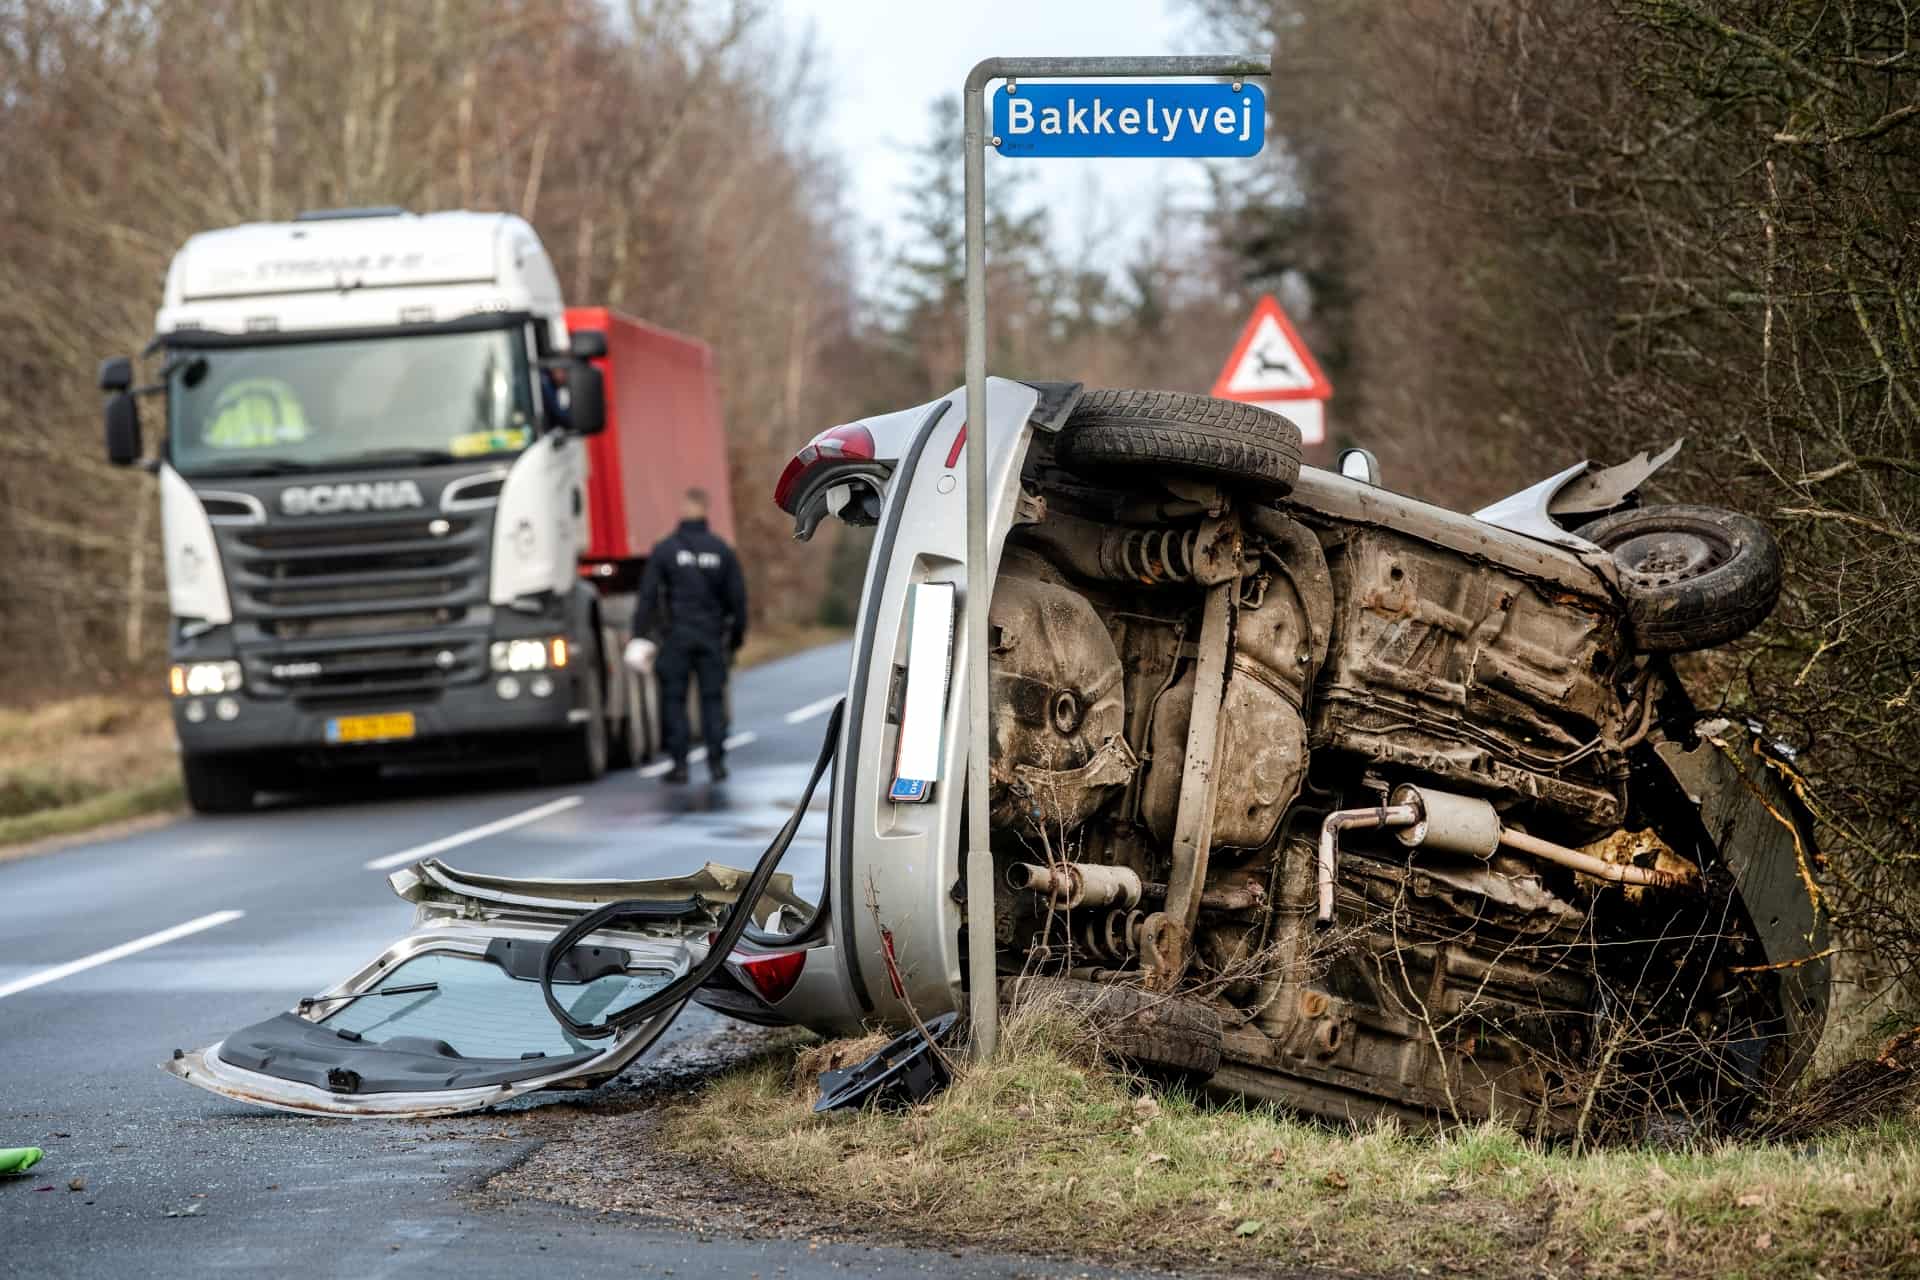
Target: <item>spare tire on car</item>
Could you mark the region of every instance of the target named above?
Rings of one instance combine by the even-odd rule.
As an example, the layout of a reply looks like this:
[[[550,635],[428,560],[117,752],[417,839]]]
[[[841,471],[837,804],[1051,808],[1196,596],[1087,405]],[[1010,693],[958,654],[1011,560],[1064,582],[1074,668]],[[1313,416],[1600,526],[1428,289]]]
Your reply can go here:
[[[1645,652],[1685,652],[1715,647],[1747,633],[1766,619],[1777,601],[1782,586],[1782,556],[1766,526],[1744,514],[1701,505],[1664,505],[1617,512],[1580,527],[1578,534],[1608,551],[1616,564],[1635,644]]]
[[[1069,469],[1092,474],[1139,470],[1198,478],[1267,498],[1282,497],[1292,490],[1301,466],[1301,433],[1295,424],[1276,413],[1251,405],[1178,392],[1100,389],[1085,393],[1061,430],[1055,453]]]
[[[1187,996],[1145,991],[1139,987],[1058,977],[1030,976],[1016,979],[1001,989],[1015,1003],[1051,1003],[1086,1021],[1095,1044],[1101,1053],[1144,1070],[1169,1074],[1198,1082],[1220,1069],[1223,1035],[1220,1017],[1211,1006]]]

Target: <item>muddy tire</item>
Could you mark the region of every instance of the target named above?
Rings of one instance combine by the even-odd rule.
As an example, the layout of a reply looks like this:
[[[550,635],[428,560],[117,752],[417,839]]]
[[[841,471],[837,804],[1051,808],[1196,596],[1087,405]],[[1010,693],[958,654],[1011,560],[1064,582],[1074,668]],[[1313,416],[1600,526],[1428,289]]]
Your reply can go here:
[[[1665,505],[1615,513],[1578,528],[1579,534],[1610,552],[1618,568],[1634,642],[1645,652],[1684,652],[1710,648],[1741,637],[1765,620],[1778,600],[1782,583],[1782,559],[1777,544],[1765,526],[1743,514],[1700,505]]]
[[[1280,415],[1251,405],[1168,391],[1097,390],[1086,393],[1072,412],[1056,444],[1056,455],[1071,469],[1095,475],[1123,470],[1178,474],[1217,482],[1224,487],[1274,499],[1291,492],[1301,466],[1301,435],[1296,425]]]
[[[1218,1015],[1210,1006],[1187,997],[1150,992],[1134,987],[1061,978],[1023,978],[1012,984],[1015,1001],[1057,1001],[1086,1018],[1096,1030],[1101,1052],[1141,1069],[1176,1075],[1197,1083],[1214,1074],[1221,1064],[1222,1028]]]

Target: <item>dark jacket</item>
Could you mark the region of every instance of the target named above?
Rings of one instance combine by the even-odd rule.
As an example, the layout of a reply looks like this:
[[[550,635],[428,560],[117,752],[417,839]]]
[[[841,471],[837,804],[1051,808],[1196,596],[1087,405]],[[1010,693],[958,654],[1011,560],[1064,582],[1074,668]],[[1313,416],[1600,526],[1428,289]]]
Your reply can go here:
[[[640,585],[633,629],[637,637],[657,628],[669,636],[725,636],[730,649],[738,649],[745,637],[747,614],[745,583],[735,552],[701,520],[681,520],[675,531],[652,548]]]

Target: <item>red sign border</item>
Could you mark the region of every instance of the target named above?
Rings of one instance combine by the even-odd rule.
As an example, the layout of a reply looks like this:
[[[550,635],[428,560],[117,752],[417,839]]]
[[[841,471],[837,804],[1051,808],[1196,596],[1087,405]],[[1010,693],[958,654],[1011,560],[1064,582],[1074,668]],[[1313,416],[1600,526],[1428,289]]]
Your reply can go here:
[[[1325,401],[1332,398],[1334,388],[1273,294],[1268,293],[1259,299],[1209,394],[1213,397],[1245,403],[1286,402],[1309,400]],[[1227,388],[1229,381],[1249,349],[1264,317],[1273,316],[1312,379],[1308,387],[1259,394],[1230,392]]]

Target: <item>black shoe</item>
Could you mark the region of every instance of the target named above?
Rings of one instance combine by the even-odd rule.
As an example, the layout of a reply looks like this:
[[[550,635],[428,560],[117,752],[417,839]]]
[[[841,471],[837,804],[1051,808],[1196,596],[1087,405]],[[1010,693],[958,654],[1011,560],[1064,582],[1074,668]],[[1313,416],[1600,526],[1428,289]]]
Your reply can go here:
[[[724,759],[715,758],[710,759],[709,766],[710,777],[713,782],[721,782],[726,780],[730,775]]]
[[[688,765],[683,761],[676,761],[670,771],[663,777],[666,784],[679,785],[687,784],[690,780]]]

